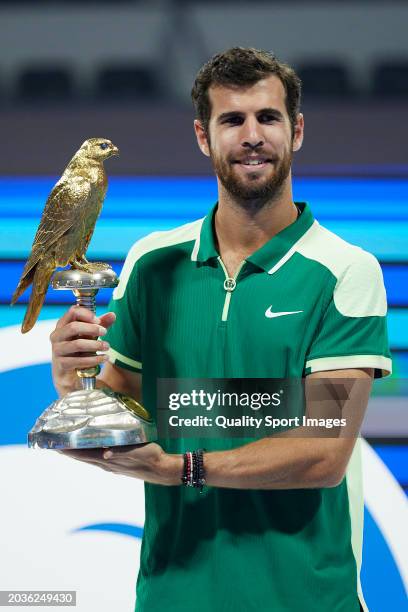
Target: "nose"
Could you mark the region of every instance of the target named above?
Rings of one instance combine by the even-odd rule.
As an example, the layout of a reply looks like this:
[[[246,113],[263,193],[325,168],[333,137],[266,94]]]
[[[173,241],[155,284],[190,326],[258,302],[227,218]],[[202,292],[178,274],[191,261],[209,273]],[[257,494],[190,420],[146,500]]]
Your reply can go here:
[[[263,136],[261,130],[261,126],[255,117],[248,117],[242,126],[242,138],[241,142],[242,146],[246,148],[255,149],[264,145],[264,141]]]

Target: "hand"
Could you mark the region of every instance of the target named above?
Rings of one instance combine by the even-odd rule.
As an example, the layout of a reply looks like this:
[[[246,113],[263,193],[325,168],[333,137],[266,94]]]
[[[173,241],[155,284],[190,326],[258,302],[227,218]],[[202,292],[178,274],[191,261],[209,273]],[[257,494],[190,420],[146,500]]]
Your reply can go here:
[[[180,485],[183,468],[183,456],[168,454],[156,443],[147,443],[138,445],[91,449],[78,449],[60,450],[59,452],[65,455],[101,468],[112,473],[140,479],[154,484],[169,485]]]
[[[52,347],[52,373],[54,384],[60,396],[79,387],[79,379],[76,373],[76,368],[87,368],[102,364],[108,360],[108,355],[88,355],[97,351],[106,351],[110,348],[107,343],[97,340],[98,336],[103,336],[114,322],[117,316],[112,312],[106,313],[100,317],[96,317],[93,312],[84,307],[72,306],[58,321],[55,329],[50,336]]]

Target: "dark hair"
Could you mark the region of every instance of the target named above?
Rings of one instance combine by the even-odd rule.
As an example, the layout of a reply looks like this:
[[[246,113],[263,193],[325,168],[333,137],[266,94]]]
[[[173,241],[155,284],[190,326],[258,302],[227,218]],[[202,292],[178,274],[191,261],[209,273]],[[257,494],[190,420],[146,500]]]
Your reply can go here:
[[[272,53],[253,48],[234,47],[226,51],[216,54],[206,63],[202,66],[197,75],[191,93],[192,99],[196,114],[196,118],[200,120],[208,135],[208,127],[211,114],[211,105],[208,93],[210,86],[217,85],[231,87],[243,87],[250,86],[262,79],[275,74],[282,82],[286,92],[285,105],[290,119],[293,138],[297,114],[299,113],[301,94],[301,80],[290,66],[279,61]]]

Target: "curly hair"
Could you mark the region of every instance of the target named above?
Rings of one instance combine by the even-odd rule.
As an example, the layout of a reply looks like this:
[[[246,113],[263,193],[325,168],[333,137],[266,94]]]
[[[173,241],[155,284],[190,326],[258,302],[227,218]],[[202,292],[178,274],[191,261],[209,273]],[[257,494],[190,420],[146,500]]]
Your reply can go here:
[[[211,112],[211,104],[208,92],[212,85],[231,87],[247,87],[271,75],[276,75],[281,81],[286,91],[285,104],[290,120],[293,138],[297,115],[300,109],[301,89],[301,81],[294,70],[288,65],[279,61],[272,53],[266,51],[253,48],[234,47],[221,53],[215,55],[199,70],[192,88],[191,95],[197,118],[202,124],[207,135]]]

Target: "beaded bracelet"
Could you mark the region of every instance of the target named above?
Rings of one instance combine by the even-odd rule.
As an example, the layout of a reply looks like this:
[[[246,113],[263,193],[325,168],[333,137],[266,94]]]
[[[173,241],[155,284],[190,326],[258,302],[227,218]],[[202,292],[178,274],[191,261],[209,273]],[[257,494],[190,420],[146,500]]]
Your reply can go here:
[[[185,486],[199,488],[201,493],[206,483],[203,458],[204,449],[199,449],[196,451],[188,451],[184,453],[184,464],[183,475],[181,479],[182,482]]]

